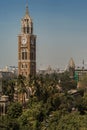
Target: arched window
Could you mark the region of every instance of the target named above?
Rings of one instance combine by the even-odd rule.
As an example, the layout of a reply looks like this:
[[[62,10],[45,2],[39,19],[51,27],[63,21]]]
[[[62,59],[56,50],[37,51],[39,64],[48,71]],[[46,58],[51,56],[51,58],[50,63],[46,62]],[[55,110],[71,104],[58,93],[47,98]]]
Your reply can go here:
[[[22,63],[21,67],[22,69],[26,69],[28,67],[27,64],[28,63]]]
[[[28,50],[24,49],[22,51],[22,60],[27,60],[27,51]]]
[[[33,62],[31,65],[31,74],[34,75],[35,73],[35,64]]]
[[[34,52],[35,51],[31,51],[31,60],[34,60],[35,59]]]
[[[24,26],[23,28],[23,33],[25,33],[25,29],[26,30]]]
[[[29,33],[29,27],[27,27],[27,33]]]

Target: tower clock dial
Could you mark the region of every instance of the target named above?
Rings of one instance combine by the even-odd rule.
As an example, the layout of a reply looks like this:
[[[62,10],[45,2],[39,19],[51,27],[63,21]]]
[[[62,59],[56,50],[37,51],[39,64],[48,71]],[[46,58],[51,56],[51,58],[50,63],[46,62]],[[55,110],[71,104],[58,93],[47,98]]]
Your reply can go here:
[[[25,45],[27,41],[27,38],[26,37],[22,37],[22,44]]]

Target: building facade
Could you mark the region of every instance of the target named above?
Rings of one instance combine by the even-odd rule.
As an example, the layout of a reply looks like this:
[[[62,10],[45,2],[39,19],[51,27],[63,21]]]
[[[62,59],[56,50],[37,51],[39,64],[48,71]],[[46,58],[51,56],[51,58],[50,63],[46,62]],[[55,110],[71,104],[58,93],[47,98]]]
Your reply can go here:
[[[21,34],[18,35],[18,74],[20,75],[24,75],[22,76],[28,77],[29,75],[34,76],[35,76],[36,72],[36,35],[33,34],[33,22],[29,14],[28,7],[27,5],[26,7],[26,11],[25,15],[21,21]]]

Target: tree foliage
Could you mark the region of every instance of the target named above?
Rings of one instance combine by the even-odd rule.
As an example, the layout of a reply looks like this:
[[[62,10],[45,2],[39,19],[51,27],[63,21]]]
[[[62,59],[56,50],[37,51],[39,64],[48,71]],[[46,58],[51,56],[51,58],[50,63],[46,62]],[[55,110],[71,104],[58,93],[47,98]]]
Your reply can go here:
[[[32,92],[28,101],[25,108],[23,108],[23,104],[17,103],[19,102],[11,103],[8,108],[7,115],[1,122],[3,122],[3,127],[5,127],[4,130],[8,130],[6,129],[8,128],[12,130],[18,129],[16,130],[87,130],[87,122],[86,124],[87,118],[87,93],[86,89],[77,89],[77,93],[75,94],[71,94],[67,92],[72,89],[76,89],[77,84],[75,83],[77,82],[71,79],[70,78],[68,72],[64,72],[66,73],[58,74],[53,74],[47,75],[49,74],[43,75],[38,75],[35,77],[30,76],[26,79],[25,77],[19,76],[16,82],[17,82],[17,86],[20,94],[21,92],[23,95],[26,91],[26,88],[31,88]],[[8,91],[9,90],[6,90],[6,94]],[[12,123],[11,121],[12,119]]]
[[[13,118],[11,119],[18,118],[22,113],[22,105],[20,103],[16,102],[14,103],[13,103],[8,107],[7,114],[8,118]]]

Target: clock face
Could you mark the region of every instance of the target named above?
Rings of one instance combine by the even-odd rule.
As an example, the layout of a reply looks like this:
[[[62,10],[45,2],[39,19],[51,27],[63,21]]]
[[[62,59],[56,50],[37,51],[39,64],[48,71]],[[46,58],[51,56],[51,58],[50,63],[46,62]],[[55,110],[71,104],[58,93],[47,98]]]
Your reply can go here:
[[[26,37],[22,37],[22,44],[25,45],[27,41],[27,38]]]

